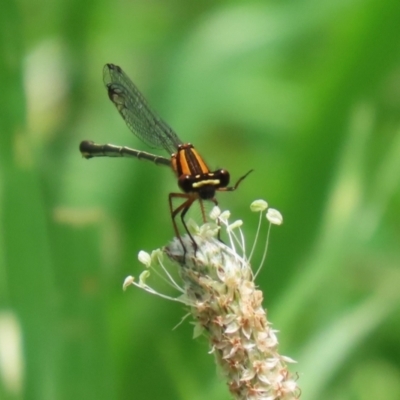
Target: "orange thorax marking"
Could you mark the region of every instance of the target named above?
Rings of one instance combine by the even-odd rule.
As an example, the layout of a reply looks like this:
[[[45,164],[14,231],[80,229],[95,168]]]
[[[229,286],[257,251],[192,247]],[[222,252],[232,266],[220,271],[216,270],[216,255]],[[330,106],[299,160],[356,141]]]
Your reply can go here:
[[[180,145],[178,149],[177,153],[172,155],[172,166],[178,178],[182,175],[186,175],[193,176],[199,175],[208,174],[210,171],[204,161],[194,148],[192,144],[188,144]]]

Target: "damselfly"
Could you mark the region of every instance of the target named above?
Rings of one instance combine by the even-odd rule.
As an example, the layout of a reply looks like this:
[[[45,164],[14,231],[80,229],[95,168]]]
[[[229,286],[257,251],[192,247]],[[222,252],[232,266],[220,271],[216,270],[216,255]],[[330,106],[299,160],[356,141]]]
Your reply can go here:
[[[235,191],[240,183],[252,170],[248,172],[238,180],[234,186],[229,187],[230,174],[224,168],[212,172],[202,158],[190,143],[183,143],[169,125],[165,122],[152,111],[144,97],[120,67],[113,64],[105,64],[103,72],[103,79],[110,99],[114,104],[132,132],[151,147],[156,148],[164,148],[170,155],[170,159],[160,156],[123,146],[117,146],[110,144],[97,144],[91,141],[81,141],[80,150],[83,156],[88,159],[94,157],[104,156],[113,157],[133,157],[152,161],[157,164],[171,166],[178,180],[178,185],[183,193],[169,193],[169,206],[175,233],[181,243],[185,254],[186,252],[177,225],[175,217],[179,214],[183,225],[190,238],[196,251],[197,245],[185,222],[185,216],[194,201],[199,200],[203,221],[206,222],[206,218],[203,201],[209,200],[218,205],[215,195],[217,191]],[[175,198],[183,199],[183,203],[176,208],[172,207]]]

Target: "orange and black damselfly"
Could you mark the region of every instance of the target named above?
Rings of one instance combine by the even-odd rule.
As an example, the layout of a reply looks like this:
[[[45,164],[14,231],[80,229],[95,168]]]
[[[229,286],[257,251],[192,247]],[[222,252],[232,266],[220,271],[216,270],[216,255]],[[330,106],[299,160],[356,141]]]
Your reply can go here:
[[[191,240],[196,251],[197,247],[196,242],[187,227],[184,217],[194,201],[199,200],[202,214],[203,221],[206,222],[206,218],[203,201],[210,200],[216,205],[218,204],[214,194],[218,191],[235,191],[240,183],[251,171],[247,173],[238,180],[234,186],[228,187],[230,176],[227,170],[223,169],[211,171],[191,143],[183,143],[169,126],[151,110],[145,98],[120,67],[113,64],[105,64],[103,71],[103,79],[110,99],[114,104],[132,132],[151,147],[156,148],[163,148],[169,153],[171,158],[164,157],[122,146],[117,146],[110,144],[97,144],[91,141],[81,141],[80,150],[83,156],[88,159],[94,157],[104,156],[113,157],[133,157],[152,161],[157,164],[171,166],[178,180],[178,185],[184,193],[169,193],[169,205],[175,233],[182,245],[185,254],[186,253],[175,219],[179,213],[183,225]],[[177,198],[183,199],[183,203],[174,209],[172,201]]]

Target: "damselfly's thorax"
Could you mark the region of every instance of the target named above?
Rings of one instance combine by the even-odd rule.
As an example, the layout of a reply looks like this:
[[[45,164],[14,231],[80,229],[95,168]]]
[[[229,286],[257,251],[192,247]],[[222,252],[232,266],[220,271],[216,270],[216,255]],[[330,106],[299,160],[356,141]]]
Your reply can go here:
[[[221,169],[211,172],[202,158],[194,148],[191,143],[179,145],[177,153],[172,154],[171,163],[172,163],[172,167],[178,179],[178,184],[181,190],[186,193],[197,193],[200,198],[205,200],[214,198],[215,194],[217,190],[228,186],[230,178],[229,172],[223,169]]]

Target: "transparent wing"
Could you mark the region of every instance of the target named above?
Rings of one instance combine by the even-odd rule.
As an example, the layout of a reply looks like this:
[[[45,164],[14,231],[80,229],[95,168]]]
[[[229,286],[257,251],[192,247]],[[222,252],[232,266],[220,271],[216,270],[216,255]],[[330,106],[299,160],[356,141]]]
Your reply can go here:
[[[138,89],[120,67],[113,64],[105,64],[103,71],[103,79],[110,99],[115,105],[121,115],[132,132],[152,148],[163,148],[170,154],[177,152],[178,145],[183,144],[171,127],[150,109],[146,100]]]

